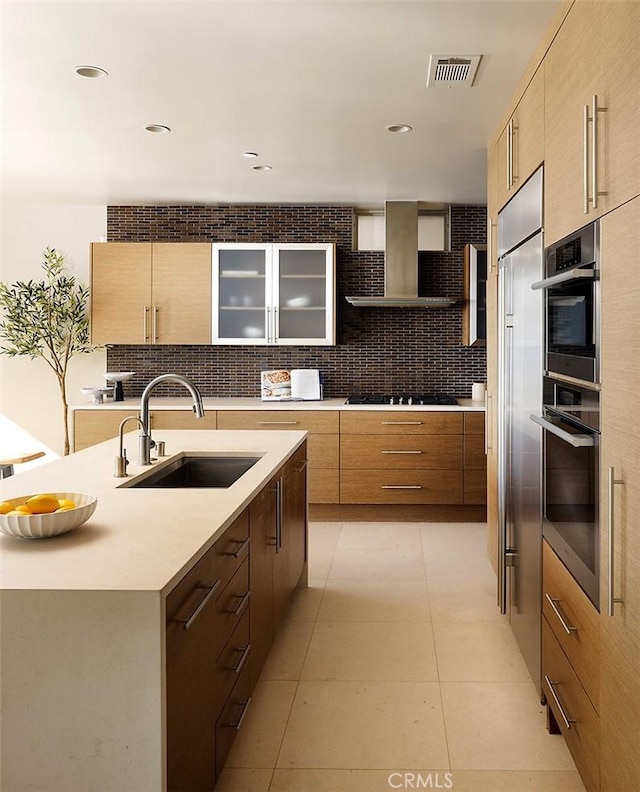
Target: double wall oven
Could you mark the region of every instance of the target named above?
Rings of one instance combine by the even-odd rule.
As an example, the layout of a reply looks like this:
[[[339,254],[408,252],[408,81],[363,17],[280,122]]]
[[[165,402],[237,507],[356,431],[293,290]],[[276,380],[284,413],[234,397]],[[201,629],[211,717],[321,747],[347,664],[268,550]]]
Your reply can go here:
[[[596,221],[545,250],[546,278],[533,285],[533,289],[543,289],[545,296],[545,375],[543,379],[543,400],[541,414],[531,414],[532,420],[543,428],[542,532],[544,537],[595,606],[599,608],[599,463],[600,459],[599,358],[599,300],[598,225]]]

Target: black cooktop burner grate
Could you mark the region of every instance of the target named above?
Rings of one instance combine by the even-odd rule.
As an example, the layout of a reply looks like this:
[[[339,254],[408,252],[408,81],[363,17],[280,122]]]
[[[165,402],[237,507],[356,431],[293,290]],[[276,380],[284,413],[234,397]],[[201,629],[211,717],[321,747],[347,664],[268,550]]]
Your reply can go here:
[[[393,394],[389,393],[355,393],[348,396],[344,403],[354,405],[404,405],[408,406],[413,405],[457,405],[458,403],[454,397],[447,394],[437,393],[427,394],[405,393],[397,393]]]

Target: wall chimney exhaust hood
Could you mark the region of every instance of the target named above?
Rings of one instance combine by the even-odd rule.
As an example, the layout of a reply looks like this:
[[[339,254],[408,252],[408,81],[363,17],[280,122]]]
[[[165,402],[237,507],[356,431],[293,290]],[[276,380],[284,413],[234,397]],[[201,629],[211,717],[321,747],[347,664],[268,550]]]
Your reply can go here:
[[[418,201],[387,201],[385,205],[385,247],[384,296],[346,296],[346,300],[355,307],[420,307],[424,308],[449,307],[455,304],[456,300],[444,297],[418,297]]]

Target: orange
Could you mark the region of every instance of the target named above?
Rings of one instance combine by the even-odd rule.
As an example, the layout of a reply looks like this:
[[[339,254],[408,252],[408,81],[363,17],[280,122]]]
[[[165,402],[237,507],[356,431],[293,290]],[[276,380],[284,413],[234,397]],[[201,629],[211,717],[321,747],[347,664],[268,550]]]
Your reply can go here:
[[[50,494],[41,494],[32,497],[27,500],[26,503],[32,513],[37,514],[50,513],[56,511],[59,507],[58,499],[54,496]]]
[[[15,509],[14,504],[9,501],[0,502],[0,515],[4,515]]]

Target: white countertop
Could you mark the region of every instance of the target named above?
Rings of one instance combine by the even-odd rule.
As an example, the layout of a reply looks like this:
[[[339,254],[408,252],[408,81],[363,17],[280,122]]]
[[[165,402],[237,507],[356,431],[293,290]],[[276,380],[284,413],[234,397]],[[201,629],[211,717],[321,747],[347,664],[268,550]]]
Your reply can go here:
[[[341,410],[351,411],[358,410],[370,411],[387,410],[427,411],[484,411],[484,401],[459,398],[458,405],[357,405],[345,404],[345,398],[334,398],[317,401],[297,401],[277,402],[263,401],[259,398],[246,397],[230,398],[206,397],[202,399],[205,411],[229,410]],[[119,402],[114,402],[110,399],[101,404],[86,403],[73,405],[72,409],[77,410],[91,409],[102,410],[130,410],[140,408],[140,398],[129,398]],[[189,397],[151,397],[150,402],[150,410],[177,409],[191,410],[193,402]]]
[[[49,589],[59,591],[168,591],[249,503],[265,483],[305,439],[305,431],[156,430],[154,440],[165,440],[169,455],[151,467],[138,467],[134,462],[137,456],[137,433],[131,432],[124,436],[130,460],[127,478],[115,478],[113,474],[118,448],[117,440],[110,440],[37,468],[0,481],[0,500],[46,492],[84,492],[98,496],[97,508],[90,520],[78,528],[60,536],[38,540],[21,539],[0,534],[0,589]],[[184,452],[204,452],[220,454],[262,456],[260,460],[231,487],[223,489],[198,489],[122,488],[123,484]],[[123,409],[137,402],[121,403]]]

